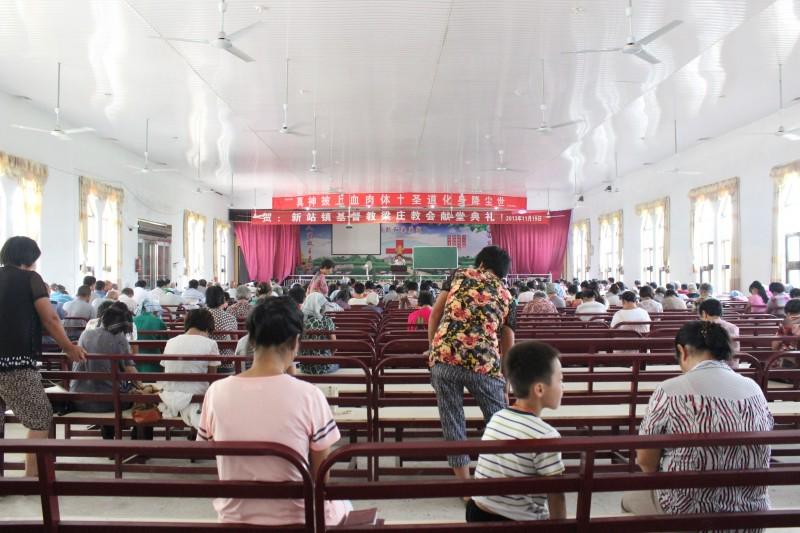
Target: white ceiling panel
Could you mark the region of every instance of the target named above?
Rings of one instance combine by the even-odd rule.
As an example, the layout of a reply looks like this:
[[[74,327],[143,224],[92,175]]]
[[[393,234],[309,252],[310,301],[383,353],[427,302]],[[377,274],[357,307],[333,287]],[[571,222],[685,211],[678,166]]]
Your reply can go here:
[[[152,38],[215,39],[222,20],[216,0],[0,0],[0,91],[31,98],[33,105],[50,110],[54,105],[56,62],[63,62],[62,113],[67,125],[88,125],[132,151],[130,161],[119,161],[122,170],[144,150],[144,119],[151,119],[151,157],[194,177],[199,149],[204,183],[228,193],[233,172],[235,190],[287,194],[318,192],[338,189],[486,191],[520,194],[531,188],[571,189],[575,175],[581,188],[594,187],[614,176],[616,158],[621,174],[672,156],[676,120],[680,150],[774,112],[777,108],[777,64],[784,64],[786,105],[800,94],[800,57],[796,48],[800,29],[800,0],[642,0],[633,2],[632,34],[639,39],[675,19],[684,22],[646,47],[661,63],[653,65],[625,53],[568,54],[564,52],[622,46],[629,39],[625,0],[451,0],[334,1],[330,0],[229,0],[224,27],[229,34],[258,21],[263,22],[234,44],[256,60],[250,64],[211,46]],[[544,134],[515,127],[537,127],[542,120],[542,103],[550,125],[578,119],[580,123]],[[318,173],[310,173],[315,114]],[[280,134],[286,97],[288,56],[288,134]],[[498,172],[500,150],[508,171]]]

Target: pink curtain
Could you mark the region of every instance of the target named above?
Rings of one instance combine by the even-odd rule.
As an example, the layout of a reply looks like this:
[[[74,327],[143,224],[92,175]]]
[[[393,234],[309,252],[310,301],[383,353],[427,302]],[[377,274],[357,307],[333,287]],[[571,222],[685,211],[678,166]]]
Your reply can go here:
[[[499,224],[491,226],[492,243],[503,248],[511,255],[511,273],[531,273],[540,274],[551,273],[554,279],[561,279],[568,243],[569,231],[571,219],[571,210],[552,211],[548,225],[521,225]]]
[[[235,230],[251,280],[262,282],[274,278],[280,281],[293,273],[299,261],[300,243],[299,226],[283,225],[260,225],[245,223],[236,223]]]

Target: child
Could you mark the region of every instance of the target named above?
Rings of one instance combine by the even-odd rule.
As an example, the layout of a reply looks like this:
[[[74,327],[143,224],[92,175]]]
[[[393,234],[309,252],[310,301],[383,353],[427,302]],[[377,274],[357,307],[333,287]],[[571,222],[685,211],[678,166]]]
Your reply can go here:
[[[517,344],[502,358],[503,372],[509,383],[516,400],[514,405],[495,413],[485,429],[483,440],[559,438],[560,433],[540,418],[543,408],[555,409],[559,407],[562,396],[562,371],[558,352],[547,344],[530,341]],[[566,517],[564,493],[552,494],[477,496],[468,502],[466,516],[467,522],[489,522],[493,521],[558,519]],[[509,477],[550,476],[562,474],[565,468],[559,451],[542,453],[480,454],[475,474],[476,479]]]

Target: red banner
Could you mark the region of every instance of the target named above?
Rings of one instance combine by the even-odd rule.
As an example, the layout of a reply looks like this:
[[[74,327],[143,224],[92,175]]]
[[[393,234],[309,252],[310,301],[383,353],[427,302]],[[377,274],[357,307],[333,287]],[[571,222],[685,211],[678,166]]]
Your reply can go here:
[[[355,208],[398,208],[421,209],[449,207],[470,209],[475,208],[524,209],[528,206],[526,197],[485,194],[418,193],[336,193],[328,194],[309,195],[290,197],[273,197],[272,210],[318,209],[350,207]]]
[[[443,210],[383,210],[378,209],[353,211],[349,214],[345,211],[303,210],[290,211],[256,210],[252,212],[251,223],[256,224],[279,225],[338,224],[412,223],[417,224],[518,224],[535,225],[549,224],[549,218],[546,211],[510,211],[488,210],[479,211],[465,209]]]

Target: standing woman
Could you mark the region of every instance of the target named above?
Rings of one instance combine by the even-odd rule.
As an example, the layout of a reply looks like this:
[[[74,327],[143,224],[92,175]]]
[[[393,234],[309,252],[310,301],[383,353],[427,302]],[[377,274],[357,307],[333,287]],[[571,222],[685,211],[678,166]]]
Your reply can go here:
[[[50,301],[48,287],[33,267],[42,254],[35,241],[27,237],[17,236],[8,239],[0,251],[0,320],[0,431],[4,426],[4,412],[10,408],[28,430],[27,438],[48,438],[52,414],[52,407],[46,395],[37,366],[41,353],[41,342],[44,328],[72,362],[85,361],[86,352],[70,342]],[[25,462],[25,476],[37,476],[36,457],[28,453]]]
[[[331,259],[327,258],[322,260],[319,271],[317,273],[312,279],[308,287],[307,293],[310,294],[314,292],[322,293],[325,297],[328,293],[328,286],[325,277],[331,273],[335,265]]]
[[[506,383],[501,373],[500,356],[508,351],[514,343],[512,297],[501,281],[508,273],[511,261],[507,252],[496,246],[487,246],[476,256],[474,268],[458,269],[445,284],[433,307],[429,321],[428,334],[430,343],[429,364],[431,368],[431,383],[436,392],[438,408],[445,440],[466,440],[466,425],[463,407],[463,393],[465,386],[475,398],[487,423],[494,413],[507,406]],[[447,461],[459,479],[469,479],[469,455],[449,456]]]

